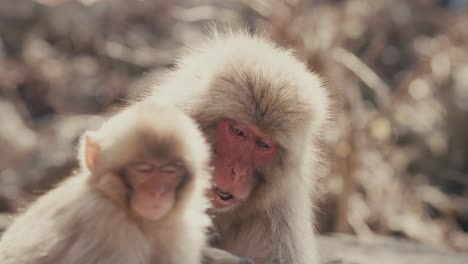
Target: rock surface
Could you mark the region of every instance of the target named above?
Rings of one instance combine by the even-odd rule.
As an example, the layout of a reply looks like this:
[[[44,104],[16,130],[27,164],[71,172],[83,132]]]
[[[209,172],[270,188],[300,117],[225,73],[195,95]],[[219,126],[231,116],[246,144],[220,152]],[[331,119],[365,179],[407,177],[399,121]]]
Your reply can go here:
[[[377,237],[369,239],[348,235],[337,234],[335,235],[325,235],[319,237],[319,253],[321,256],[322,264],[413,264],[464,264],[468,263],[468,255],[446,251],[417,243],[388,237]],[[4,230],[11,221],[11,216],[4,214],[0,214],[0,234]]]
[[[359,238],[354,236],[337,234],[338,235],[322,236],[319,239],[319,251],[321,255],[323,264],[417,264],[464,264],[468,263],[468,255],[455,253],[425,245],[400,239],[386,237],[364,238]]]

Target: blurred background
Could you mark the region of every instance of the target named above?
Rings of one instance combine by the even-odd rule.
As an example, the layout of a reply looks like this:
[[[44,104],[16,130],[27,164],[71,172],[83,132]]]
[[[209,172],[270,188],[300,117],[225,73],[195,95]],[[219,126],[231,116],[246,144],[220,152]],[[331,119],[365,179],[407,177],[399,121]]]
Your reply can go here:
[[[335,111],[331,126],[336,128],[329,132],[324,143],[324,165],[321,170],[322,198],[319,205],[318,228],[321,233],[340,232],[365,237],[380,235],[399,237],[460,251],[468,251],[468,0],[351,0],[347,1],[293,0],[226,0],[222,1],[194,0],[165,1],[161,0],[0,0],[0,231],[8,225],[10,215],[53,186],[76,167],[75,150],[77,140],[84,129],[96,127],[103,119],[102,115],[121,106],[142,92],[148,82],[162,70],[172,67],[184,44],[202,40],[210,23],[247,27],[267,33],[282,45],[295,48],[299,57],[308,63],[309,67],[323,76],[335,100]]]

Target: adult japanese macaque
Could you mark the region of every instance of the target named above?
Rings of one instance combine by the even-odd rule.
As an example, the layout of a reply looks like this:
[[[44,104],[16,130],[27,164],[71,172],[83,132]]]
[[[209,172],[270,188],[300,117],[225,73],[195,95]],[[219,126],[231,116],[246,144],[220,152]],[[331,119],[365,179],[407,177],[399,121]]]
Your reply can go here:
[[[209,160],[210,153],[208,145],[192,119],[174,108],[149,102],[143,102],[130,107],[110,118],[99,130],[86,132],[82,138],[79,156],[81,163],[80,172],[40,198],[14,222],[1,238],[0,247],[0,263],[7,264],[158,264],[201,263],[206,239],[206,229],[212,223],[206,212],[209,202],[205,195],[211,175]],[[237,262],[218,262],[223,263],[241,263]]]
[[[318,264],[313,225],[314,167],[318,152],[316,144],[323,132],[328,114],[329,102],[328,95],[319,78],[308,70],[305,64],[299,61],[290,50],[279,47],[263,37],[243,32],[214,33],[208,41],[190,50],[178,61],[177,66],[159,84],[152,87],[152,94],[148,99],[174,104],[196,120],[212,147],[214,172],[209,196],[214,207],[215,225],[222,238],[220,247],[236,255],[252,257],[255,263]]]

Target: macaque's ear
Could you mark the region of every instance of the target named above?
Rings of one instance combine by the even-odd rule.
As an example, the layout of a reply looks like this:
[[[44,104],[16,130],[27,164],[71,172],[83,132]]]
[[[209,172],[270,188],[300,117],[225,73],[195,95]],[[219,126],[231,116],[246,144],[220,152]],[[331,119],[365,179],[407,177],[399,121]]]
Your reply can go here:
[[[96,163],[99,157],[100,148],[95,137],[92,132],[88,131],[86,131],[82,137],[81,139],[80,154],[81,166],[88,169],[91,172],[93,172],[96,166]]]

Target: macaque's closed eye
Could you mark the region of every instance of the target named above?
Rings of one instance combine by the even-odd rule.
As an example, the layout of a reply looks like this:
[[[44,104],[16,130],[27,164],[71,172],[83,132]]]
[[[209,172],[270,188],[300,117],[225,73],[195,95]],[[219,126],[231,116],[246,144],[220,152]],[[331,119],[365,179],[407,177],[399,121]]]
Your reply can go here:
[[[152,172],[155,168],[152,164],[148,163],[141,163],[134,165],[133,169],[137,172],[142,173],[148,173]]]
[[[181,163],[177,162],[172,162],[163,164],[159,164],[153,163],[150,161],[143,161],[145,162],[141,162],[130,165],[130,170],[136,173],[143,174],[147,174],[155,172],[170,176],[171,175],[177,176],[178,175],[183,175],[185,171],[184,167]]]
[[[183,166],[184,165],[182,165],[178,163],[167,163],[169,164],[165,164],[160,167],[161,172],[162,172],[169,175],[181,175],[183,174],[185,170]]]

